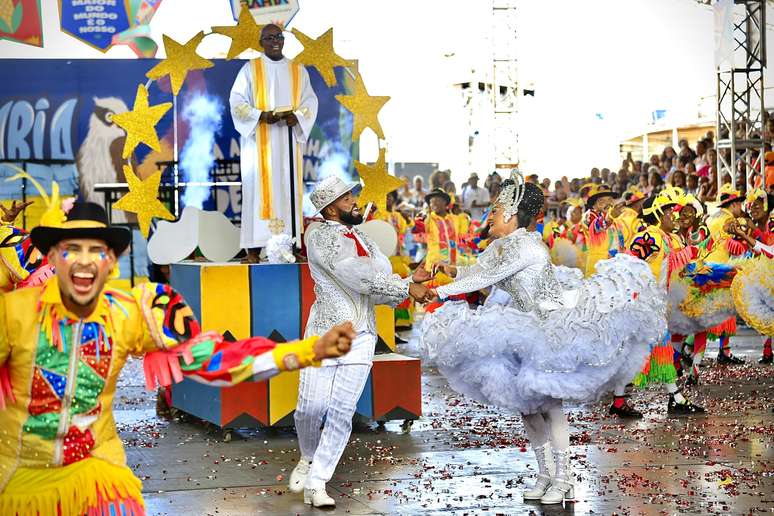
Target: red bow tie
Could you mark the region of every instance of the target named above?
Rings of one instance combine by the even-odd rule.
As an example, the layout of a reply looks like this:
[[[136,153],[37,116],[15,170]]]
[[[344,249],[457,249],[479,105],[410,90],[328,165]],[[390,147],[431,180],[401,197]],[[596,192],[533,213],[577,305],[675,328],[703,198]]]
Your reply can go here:
[[[357,257],[368,257],[369,255],[367,251],[360,242],[360,241],[356,236],[352,229],[348,229],[344,234],[344,236],[351,239],[355,244],[357,252]]]

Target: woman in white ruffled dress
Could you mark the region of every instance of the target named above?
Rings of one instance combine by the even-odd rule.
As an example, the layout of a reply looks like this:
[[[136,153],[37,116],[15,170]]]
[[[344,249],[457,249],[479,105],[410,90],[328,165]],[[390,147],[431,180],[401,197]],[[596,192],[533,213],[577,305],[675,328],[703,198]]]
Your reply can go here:
[[[666,334],[665,299],[646,263],[624,254],[599,263],[593,276],[584,280],[578,270],[552,266],[547,248],[538,233],[527,230],[544,205],[542,190],[514,173],[511,180],[503,183],[503,190],[495,205],[489,235],[494,239],[471,267],[444,267],[456,281],[436,289],[439,299],[492,287],[508,294],[506,304],[489,303],[472,311],[465,302],[448,303],[425,317],[422,328],[422,350],[425,359],[437,366],[453,389],[478,401],[521,413],[539,468],[536,486],[524,493],[524,500],[539,500],[546,505],[574,500],[574,490],[569,468],[569,428],[562,406],[562,400],[591,401],[610,390],[621,378],[632,379],[644,364],[652,343]],[[546,456],[549,446],[553,449],[555,472],[550,476]]]

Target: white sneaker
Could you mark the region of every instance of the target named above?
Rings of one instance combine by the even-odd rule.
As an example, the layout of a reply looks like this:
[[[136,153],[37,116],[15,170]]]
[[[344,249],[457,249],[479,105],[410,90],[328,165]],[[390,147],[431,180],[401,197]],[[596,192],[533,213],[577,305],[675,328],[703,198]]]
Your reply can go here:
[[[523,500],[540,500],[546,493],[551,485],[551,478],[546,475],[539,474],[535,484],[532,488],[528,490],[523,493]]]
[[[540,499],[541,504],[560,504],[564,502],[575,502],[574,491],[574,485],[566,481],[553,479],[550,487],[545,494]]]
[[[310,504],[315,507],[321,508],[322,507],[335,507],[336,504],[334,499],[327,494],[325,487],[319,488],[304,488],[304,504]]]
[[[311,466],[311,461],[301,458],[299,462],[291,473],[289,480],[289,490],[294,493],[301,493],[304,489],[304,485]]]

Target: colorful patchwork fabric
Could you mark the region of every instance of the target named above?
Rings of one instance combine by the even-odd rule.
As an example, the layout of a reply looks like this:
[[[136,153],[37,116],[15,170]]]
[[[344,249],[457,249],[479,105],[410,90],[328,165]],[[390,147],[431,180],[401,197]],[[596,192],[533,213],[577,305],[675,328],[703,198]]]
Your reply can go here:
[[[661,248],[658,244],[655,238],[646,231],[645,233],[641,234],[634,238],[630,246],[630,250],[633,255],[641,259],[646,260],[661,250]]]
[[[199,324],[190,308],[180,294],[175,291],[168,285],[153,283],[144,283],[133,289],[132,294],[141,310],[146,324],[154,341],[159,349],[170,349],[180,343],[196,337],[201,331]]]

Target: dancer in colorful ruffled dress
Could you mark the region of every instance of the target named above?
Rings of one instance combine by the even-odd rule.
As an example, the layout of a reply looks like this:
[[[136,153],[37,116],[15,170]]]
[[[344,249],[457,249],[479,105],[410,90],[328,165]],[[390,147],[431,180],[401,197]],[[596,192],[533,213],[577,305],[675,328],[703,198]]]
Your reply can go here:
[[[675,209],[677,216],[677,223],[673,231],[677,236],[684,247],[693,246],[697,248],[699,258],[705,257],[712,250],[713,242],[709,230],[704,221],[705,211],[704,206],[695,196],[676,190],[677,202]],[[681,369],[684,361],[689,369],[688,376],[686,380],[686,385],[694,385],[698,384],[699,366],[706,350],[707,336],[707,331],[701,331],[692,336],[688,336],[677,333],[671,333],[672,344],[677,353],[675,366]],[[705,282],[704,291],[708,292],[709,284]],[[676,310],[680,310],[680,306],[672,306]],[[715,281],[715,286],[719,285]]]
[[[131,235],[128,229],[108,226],[105,211],[94,203],[76,203],[60,227],[39,226],[31,231],[32,242],[55,268],[57,274],[38,286],[24,288],[0,295],[0,490],[0,514],[77,516],[103,514],[144,515],[141,483],[127,465],[123,447],[115,429],[112,410],[117,378],[129,355],[144,355],[147,388],[188,378],[216,385],[231,385],[254,377],[267,378],[283,371],[319,364],[323,358],[337,357],[349,350],[354,333],[350,324],[338,326],[323,336],[282,345],[260,337],[228,343],[216,332],[201,333],[192,311],[178,294],[166,285],[145,283],[128,292],[103,288],[117,261],[117,256],[127,248]]]
[[[437,366],[452,388],[478,401],[521,413],[538,462],[539,474],[535,486],[523,494],[524,498],[550,504],[573,500],[574,490],[569,461],[569,435],[567,419],[562,408],[562,400],[594,400],[623,378],[631,379],[647,357],[650,343],[666,333],[665,300],[646,264],[625,254],[597,263],[597,273],[584,280],[579,270],[553,266],[540,234],[528,230],[543,207],[544,198],[539,186],[526,182],[516,173],[505,183],[495,206],[489,234],[493,240],[472,267],[445,267],[455,282],[437,289],[437,296],[444,298],[495,286],[511,296],[506,305],[491,303],[472,311],[467,303],[450,302],[428,315],[423,323],[421,344],[425,358]],[[545,454],[549,446],[553,451],[555,474],[550,475]]]
[[[742,265],[732,285],[732,291],[737,311],[747,324],[761,334],[763,339],[763,355],[758,363],[771,364],[774,359],[772,352],[772,335],[774,335],[774,219],[771,212],[774,207],[774,197],[760,189],[754,189],[747,195],[746,208],[754,226],[751,236],[737,226],[732,226],[732,231],[752,248],[755,256]]]
[[[643,205],[642,218],[647,227],[634,236],[628,250],[631,254],[647,262],[662,289],[663,296],[671,286],[673,275],[687,265],[695,256],[695,248],[682,246],[678,238],[672,233],[673,225],[673,209],[677,204],[676,200],[663,193],[655,197],[648,198]],[[679,415],[700,413],[705,412],[703,408],[690,402],[681,392],[676,385],[677,374],[673,361],[674,353],[669,336],[666,332],[653,342],[650,356],[644,368],[634,379],[634,384],[639,387],[644,387],[650,384],[662,384],[669,395],[667,410],[669,414]],[[627,402],[625,394],[626,380],[617,385],[614,392],[614,401],[609,409],[609,413],[623,418],[639,418],[643,415]]]
[[[740,257],[748,255],[752,247],[736,234],[740,221],[746,223],[746,219],[731,219],[725,228],[735,242],[721,244],[727,249],[731,248],[739,255],[727,263],[710,262],[708,257],[713,256],[717,259],[719,255],[716,251],[717,244],[699,216],[702,206],[693,196],[684,194],[680,189],[673,189],[673,200],[677,205],[675,209],[679,213],[677,234],[682,245],[693,247],[696,256],[682,271],[679,276],[673,277],[669,291],[668,323],[672,338],[672,344],[675,351],[675,364],[679,374],[684,365],[689,371],[684,385],[690,386],[699,384],[699,366],[705,354],[707,338],[724,330],[735,331],[737,307],[731,292],[731,286],[739,267],[747,261]]]

